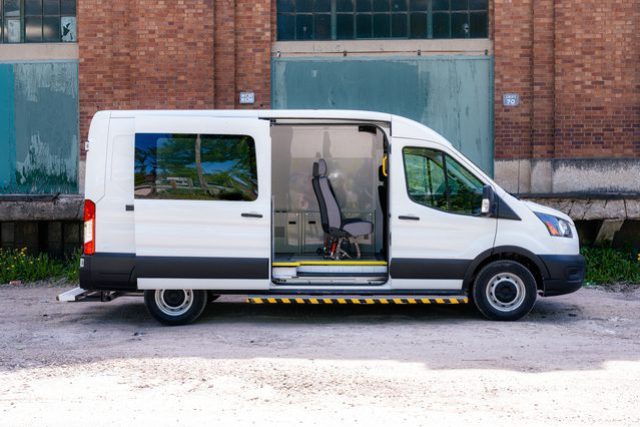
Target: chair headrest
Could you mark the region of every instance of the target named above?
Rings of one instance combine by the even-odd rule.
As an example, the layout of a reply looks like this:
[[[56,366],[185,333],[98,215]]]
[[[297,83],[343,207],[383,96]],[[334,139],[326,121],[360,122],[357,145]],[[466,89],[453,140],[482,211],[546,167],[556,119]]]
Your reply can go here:
[[[326,176],[327,171],[327,167],[326,163],[324,159],[319,159],[318,161],[314,163],[313,168],[313,176],[316,177],[321,177]]]

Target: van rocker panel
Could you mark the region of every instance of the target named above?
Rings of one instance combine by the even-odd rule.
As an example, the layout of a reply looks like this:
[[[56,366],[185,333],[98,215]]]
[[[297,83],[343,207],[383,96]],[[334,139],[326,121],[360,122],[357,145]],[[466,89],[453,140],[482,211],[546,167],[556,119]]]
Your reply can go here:
[[[82,256],[82,266],[80,270],[80,286],[85,289],[114,290],[124,290],[133,291],[137,290],[137,278],[173,278],[196,279],[269,279],[269,258],[231,258],[144,256],[137,256],[133,254],[109,253],[98,253],[90,256]]]

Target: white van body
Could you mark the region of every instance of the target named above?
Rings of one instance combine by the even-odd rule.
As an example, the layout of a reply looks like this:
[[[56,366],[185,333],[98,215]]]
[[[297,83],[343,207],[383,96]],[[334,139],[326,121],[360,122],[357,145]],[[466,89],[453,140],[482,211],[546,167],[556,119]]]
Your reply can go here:
[[[127,292],[149,291],[148,303],[163,290],[183,290],[187,293],[175,300],[184,305],[184,295],[193,299],[192,292],[206,290],[209,295],[228,293],[282,297],[295,295],[432,296],[473,296],[474,286],[486,265],[500,261],[518,263],[535,281],[535,294],[554,295],[576,291],[584,279],[584,260],[579,254],[579,241],[573,221],[561,212],[512,197],[435,131],[406,118],[377,112],[334,110],[205,110],[201,111],[101,111],[95,114],[89,130],[85,195],[90,211],[85,224],[85,253],[82,260],[81,287],[88,290]],[[315,203],[311,185],[313,165],[325,155],[329,180],[343,182],[334,197],[341,200],[356,200],[351,205],[375,227],[364,246],[369,258],[303,255],[313,244],[294,240],[296,230],[303,234],[317,224],[317,211],[288,211],[286,207],[300,198],[302,207]],[[496,298],[496,289],[505,295],[480,310],[491,318],[518,318],[532,307],[500,309],[512,297],[522,302],[525,286],[514,272],[513,277],[496,275],[476,297]],[[216,144],[224,144],[231,153],[238,138],[251,143],[252,183],[225,170],[234,161],[217,159]],[[484,209],[451,212],[452,204],[468,205],[464,198],[483,199]],[[224,184],[205,183],[198,187],[196,174],[178,176],[183,168],[196,168],[201,182],[205,172]],[[345,166],[332,176],[331,165],[365,165],[356,172]],[[381,161],[387,176],[379,183],[374,181]],[[177,161],[194,153],[216,161],[191,160]],[[286,258],[279,258],[279,245],[290,249]],[[171,310],[165,308],[165,316],[158,319],[171,324]],[[145,152],[164,153],[148,162]],[[324,243],[314,236],[319,254]],[[434,179],[443,181],[438,190],[433,188]],[[366,198],[366,210],[356,203]],[[231,199],[214,199],[229,192]],[[381,200],[372,194],[377,186]],[[157,165],[162,160],[172,168]],[[362,182],[349,188],[348,182]],[[471,190],[460,189],[467,182]]]

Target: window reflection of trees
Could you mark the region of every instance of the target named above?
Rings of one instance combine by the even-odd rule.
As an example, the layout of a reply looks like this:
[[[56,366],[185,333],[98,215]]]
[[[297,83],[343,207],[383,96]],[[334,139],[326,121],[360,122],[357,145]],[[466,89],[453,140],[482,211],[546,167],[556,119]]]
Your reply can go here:
[[[186,199],[242,200],[249,201],[257,199],[257,172],[254,140],[248,136],[184,134],[160,134],[152,135],[150,140],[149,134],[138,134],[136,138],[136,197],[155,198]]]

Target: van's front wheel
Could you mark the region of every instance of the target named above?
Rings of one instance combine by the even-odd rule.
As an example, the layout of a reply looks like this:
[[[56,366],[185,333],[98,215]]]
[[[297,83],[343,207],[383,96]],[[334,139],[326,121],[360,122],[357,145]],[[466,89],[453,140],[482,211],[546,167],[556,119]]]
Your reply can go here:
[[[148,310],[153,317],[160,322],[167,325],[184,325],[195,321],[202,313],[207,303],[207,292],[200,290],[160,290],[146,290],[144,293],[144,299]]]
[[[473,288],[473,299],[480,312],[488,319],[510,321],[519,319],[528,314],[535,304],[537,293],[537,288],[535,279],[530,271],[523,265],[517,262],[508,260],[493,261],[484,267],[477,276]]]

